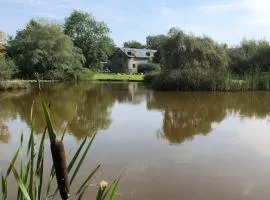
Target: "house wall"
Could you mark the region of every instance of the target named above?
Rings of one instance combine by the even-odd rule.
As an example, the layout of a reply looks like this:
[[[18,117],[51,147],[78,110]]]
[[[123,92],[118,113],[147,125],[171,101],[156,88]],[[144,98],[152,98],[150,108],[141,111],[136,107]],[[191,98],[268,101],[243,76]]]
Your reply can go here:
[[[115,73],[137,73],[138,69],[138,66],[141,64],[146,64],[152,61],[152,57],[146,58],[132,58],[128,57],[121,51],[116,51],[114,55],[111,60],[110,70]]]
[[[128,59],[124,54],[119,51],[116,51],[114,55],[111,60],[110,70],[115,73],[128,73],[128,68],[127,70],[128,63]]]
[[[137,73],[138,71],[138,66],[141,64],[146,64],[150,62],[150,60],[149,59],[135,58],[130,58],[128,61],[128,66],[127,64],[128,70],[128,72],[131,73]]]

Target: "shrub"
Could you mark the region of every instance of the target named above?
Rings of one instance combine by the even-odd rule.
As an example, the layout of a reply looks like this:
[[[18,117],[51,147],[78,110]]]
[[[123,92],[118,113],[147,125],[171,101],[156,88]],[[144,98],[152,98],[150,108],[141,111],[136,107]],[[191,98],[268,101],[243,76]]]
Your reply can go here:
[[[154,89],[161,90],[181,90],[185,91],[190,90],[194,91],[195,90],[206,90],[210,91],[221,90],[225,90],[227,89],[226,84],[227,75],[224,71],[217,72],[210,70],[204,70],[196,68],[192,69],[190,69],[174,70],[169,72],[165,72],[158,74],[153,77],[149,78],[148,76],[148,81],[152,81],[151,83]]]
[[[13,74],[15,67],[15,65],[13,61],[11,60],[7,60],[4,56],[0,55],[0,80],[6,80],[11,78]]]
[[[150,64],[139,64],[138,67],[138,73],[147,73],[160,70],[160,66],[157,64],[152,64],[148,63]]]

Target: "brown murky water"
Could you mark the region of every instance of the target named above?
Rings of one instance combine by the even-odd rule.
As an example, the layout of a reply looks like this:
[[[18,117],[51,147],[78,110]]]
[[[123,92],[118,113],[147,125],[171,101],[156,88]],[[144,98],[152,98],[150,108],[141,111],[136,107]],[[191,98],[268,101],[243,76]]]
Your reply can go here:
[[[103,164],[102,170],[95,180],[96,184],[101,180],[111,180],[125,171],[120,187],[120,195],[117,199],[162,200],[166,199],[175,200],[181,199],[186,200],[268,200],[270,195],[270,93],[265,92],[211,93],[156,92],[147,89],[139,83],[82,83],[77,85],[67,84],[55,84],[45,86],[44,91],[47,97],[52,103],[51,108],[54,127],[60,133],[67,124],[68,136],[64,139],[67,150],[76,148],[85,136],[98,132],[96,140],[79,175],[76,180],[76,185],[81,183],[86,174],[99,163]],[[27,91],[0,93],[0,168],[5,169],[18,145],[21,131],[28,137],[30,122],[30,108],[33,100],[38,101],[37,91]],[[44,123],[40,106],[36,102],[35,107],[35,128],[38,139],[44,127]],[[50,156],[47,151],[46,165],[50,168],[51,164]],[[88,193],[88,200],[96,189],[90,186]],[[17,191],[15,186],[9,189]]]

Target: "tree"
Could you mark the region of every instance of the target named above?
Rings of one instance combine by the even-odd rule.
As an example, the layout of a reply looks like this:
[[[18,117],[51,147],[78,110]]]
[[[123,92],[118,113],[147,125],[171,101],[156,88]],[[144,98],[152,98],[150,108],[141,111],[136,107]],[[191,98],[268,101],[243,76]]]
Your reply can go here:
[[[0,80],[4,80],[9,79],[12,77],[13,73],[14,69],[15,71],[15,66],[13,61],[7,58],[6,59],[5,46],[4,47],[6,40],[4,32],[0,31]]]
[[[264,40],[246,40],[244,39],[239,46],[234,47],[227,50],[228,55],[230,59],[229,67],[232,72],[241,75],[263,72],[269,72],[270,70],[270,45],[268,41]]]
[[[8,41],[7,48],[7,52],[10,57],[14,59],[19,71],[19,77],[24,78],[31,79],[35,78],[36,73],[38,73],[40,78],[45,79],[75,79],[81,71],[84,62],[84,58],[79,49],[74,46],[72,40],[68,36],[64,34],[60,25],[49,23],[45,21],[39,21],[31,20],[24,30],[18,31],[16,37]]]
[[[101,62],[107,61],[108,57],[113,53],[114,48],[114,44],[112,40],[109,36],[110,31],[105,23],[96,21],[93,16],[88,13],[75,10],[71,14],[65,21],[64,28],[64,33],[71,37],[75,45],[81,49],[86,59],[85,67],[94,67],[99,66]]]
[[[228,65],[228,60],[226,52],[226,48],[222,45],[219,44],[210,38],[205,36],[201,37],[194,36],[190,34],[188,35],[182,31],[174,28],[172,28],[168,34],[168,38],[162,47],[162,55],[164,62],[164,66],[166,70],[175,69],[191,68],[214,69],[212,70],[221,69],[226,69]]]
[[[134,40],[130,40],[132,41],[128,41],[124,43],[124,47],[131,48],[141,49],[145,48],[145,46],[139,42]]]
[[[158,51],[155,54],[153,61],[156,63],[161,63],[162,59],[162,57],[161,53],[163,44],[166,42],[167,38],[167,36],[163,35],[158,35],[154,36],[147,36],[146,41],[146,47],[149,49],[153,49]]]
[[[0,54],[3,54],[4,49],[5,37],[4,31],[3,33],[0,29]]]

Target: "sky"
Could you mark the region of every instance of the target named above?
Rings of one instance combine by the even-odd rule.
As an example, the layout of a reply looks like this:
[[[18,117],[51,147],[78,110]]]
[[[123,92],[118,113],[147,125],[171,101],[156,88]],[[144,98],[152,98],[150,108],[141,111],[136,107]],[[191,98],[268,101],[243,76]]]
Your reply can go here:
[[[125,41],[134,40],[145,43],[145,38],[149,35],[166,34],[171,27],[178,27],[188,33],[192,33],[196,35],[207,35],[220,42],[225,42],[231,45],[237,45],[243,38],[270,39],[270,0],[0,0],[0,30],[12,35],[25,26],[30,19],[35,18],[46,18],[52,21],[63,23],[65,18],[75,9],[90,12],[99,21],[103,21],[107,24],[111,31],[110,35],[118,46],[122,46]]]

